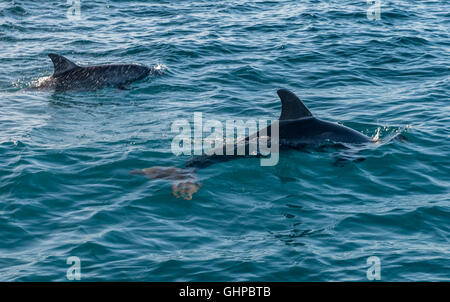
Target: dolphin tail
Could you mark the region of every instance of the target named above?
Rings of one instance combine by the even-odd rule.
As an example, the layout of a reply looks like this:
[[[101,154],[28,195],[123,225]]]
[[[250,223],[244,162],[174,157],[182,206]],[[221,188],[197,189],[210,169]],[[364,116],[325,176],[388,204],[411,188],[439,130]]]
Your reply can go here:
[[[150,179],[164,179],[172,181],[172,192],[174,196],[178,198],[181,197],[187,200],[192,200],[192,195],[199,191],[202,186],[197,180],[194,169],[184,169],[173,167],[165,167],[155,166],[149,168],[133,170],[129,174],[136,175],[144,175]]]

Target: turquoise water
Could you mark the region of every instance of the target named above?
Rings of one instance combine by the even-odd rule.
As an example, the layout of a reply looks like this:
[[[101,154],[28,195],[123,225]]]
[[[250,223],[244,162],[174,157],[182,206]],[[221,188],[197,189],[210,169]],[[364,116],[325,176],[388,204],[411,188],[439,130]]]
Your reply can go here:
[[[66,18],[67,1],[3,0],[0,4],[0,216],[0,281],[66,281],[67,257],[80,257],[82,280],[183,281],[366,281],[367,259],[373,255],[380,259],[381,281],[450,281],[450,176],[449,112],[450,8],[449,1],[382,1],[380,20],[368,20],[366,12],[371,6],[364,0],[316,1],[81,1],[80,20]],[[171,182],[130,175],[129,170],[154,166],[182,166],[189,157],[172,155],[170,147],[173,136],[170,125],[177,119],[192,120],[194,112],[202,112],[204,119],[277,119],[281,107],[275,91],[281,87],[294,91],[317,117],[347,125],[381,141],[360,151],[364,161],[333,164],[341,155],[339,150],[282,153],[278,166],[261,167],[258,159],[248,158],[213,165],[197,172],[203,186],[190,201],[172,196]],[[112,88],[91,92],[37,92],[24,90],[52,72],[47,52],[59,53],[81,64],[136,63],[165,68],[167,75],[133,83],[127,91]]]

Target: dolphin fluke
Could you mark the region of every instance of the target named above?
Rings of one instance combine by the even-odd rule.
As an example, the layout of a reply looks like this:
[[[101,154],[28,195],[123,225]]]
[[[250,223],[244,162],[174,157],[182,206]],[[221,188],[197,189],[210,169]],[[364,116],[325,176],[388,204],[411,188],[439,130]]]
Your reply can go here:
[[[163,179],[172,181],[172,192],[174,196],[178,198],[181,197],[187,200],[191,200],[193,195],[202,187],[201,183],[197,182],[195,172],[191,169],[184,169],[173,167],[165,167],[155,166],[149,168],[134,170],[129,173],[135,175],[144,175],[151,179]]]
[[[277,93],[282,103],[282,107],[281,114],[279,120],[292,120],[307,117],[311,117],[312,115],[308,109],[295,94],[290,91],[286,89],[279,89]]]
[[[66,58],[57,54],[52,53],[48,54],[54,65],[54,70],[53,77],[55,77],[66,72],[75,68],[80,67],[74,63]]]

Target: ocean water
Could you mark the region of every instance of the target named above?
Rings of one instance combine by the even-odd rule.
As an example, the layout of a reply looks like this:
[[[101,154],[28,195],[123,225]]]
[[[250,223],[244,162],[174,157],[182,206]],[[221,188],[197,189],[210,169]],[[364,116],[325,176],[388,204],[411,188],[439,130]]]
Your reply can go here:
[[[450,281],[450,142],[450,71],[450,1],[381,0],[380,13],[364,0],[307,1],[171,1],[81,0],[78,20],[76,2],[57,1],[1,0],[0,13],[0,281],[67,281],[68,257],[79,257],[82,281],[368,281],[367,272],[379,264],[381,281]],[[336,164],[343,155],[340,150],[283,151],[277,166],[261,167],[259,159],[249,158],[215,164],[196,173],[203,186],[190,200],[173,197],[170,180],[152,180],[128,173],[132,170],[154,166],[182,166],[189,158],[171,153],[172,123],[180,118],[192,121],[194,112],[201,112],[205,119],[225,120],[276,119],[282,107],[275,91],[284,87],[296,93],[317,117],[346,125],[380,141],[357,151],[362,161],[351,160]],[[53,67],[46,54],[56,52],[84,65],[107,63],[139,63],[163,68],[167,74],[133,83],[127,91],[111,88],[88,92],[30,91],[26,89],[52,73]],[[369,262],[374,255],[379,262]]]

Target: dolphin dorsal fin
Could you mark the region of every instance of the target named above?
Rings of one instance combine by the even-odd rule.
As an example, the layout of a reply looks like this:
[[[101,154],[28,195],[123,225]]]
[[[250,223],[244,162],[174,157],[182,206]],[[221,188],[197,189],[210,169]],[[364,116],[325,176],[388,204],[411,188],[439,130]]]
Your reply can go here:
[[[54,71],[53,76],[57,76],[65,72],[75,68],[80,67],[63,56],[51,53],[48,55],[52,61],[54,65]]]
[[[279,89],[277,93],[282,103],[282,107],[281,114],[279,120],[290,120],[302,118],[307,117],[311,117],[312,115],[308,109],[300,100],[295,94],[290,91],[286,89]]]

